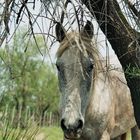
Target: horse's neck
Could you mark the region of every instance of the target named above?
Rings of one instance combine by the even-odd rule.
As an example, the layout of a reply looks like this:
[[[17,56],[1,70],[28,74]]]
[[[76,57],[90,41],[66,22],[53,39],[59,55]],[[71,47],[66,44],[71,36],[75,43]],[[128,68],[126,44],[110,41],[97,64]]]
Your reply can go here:
[[[95,112],[97,111],[99,113],[103,113],[103,114],[107,112],[105,111],[109,111],[109,107],[111,106],[112,102],[112,95],[110,95],[111,91],[110,93],[111,87],[109,82],[110,72],[107,71],[107,69],[106,62],[101,55],[98,50],[96,52],[92,52],[95,54],[93,54],[95,63],[95,72],[93,76],[93,81],[92,86],[93,84],[91,91],[91,102],[90,100],[91,105],[90,105],[93,110],[95,111],[92,111],[96,114]]]
[[[112,103],[112,95],[110,95],[111,91],[110,93],[110,87],[108,81],[102,72],[100,74],[99,72],[93,81],[93,87],[91,91],[91,97],[89,103],[88,110],[88,114],[94,118],[99,117],[97,116],[102,116],[106,115],[105,116],[106,117],[101,119],[106,119],[107,116],[106,116],[110,111],[110,107]]]

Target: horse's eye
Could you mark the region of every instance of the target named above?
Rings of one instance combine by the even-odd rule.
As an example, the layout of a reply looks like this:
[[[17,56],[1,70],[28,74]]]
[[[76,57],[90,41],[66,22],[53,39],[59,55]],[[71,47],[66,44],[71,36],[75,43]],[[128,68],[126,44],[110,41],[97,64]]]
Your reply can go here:
[[[93,69],[94,65],[92,64],[90,64],[89,67],[89,71],[91,71]]]

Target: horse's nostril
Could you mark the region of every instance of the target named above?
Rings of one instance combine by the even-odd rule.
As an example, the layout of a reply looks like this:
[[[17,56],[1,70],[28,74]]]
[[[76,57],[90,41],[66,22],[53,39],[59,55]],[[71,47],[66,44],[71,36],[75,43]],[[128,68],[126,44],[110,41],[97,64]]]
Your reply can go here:
[[[67,129],[65,125],[65,119],[62,119],[61,122],[61,127],[64,132],[66,129]]]
[[[66,122],[65,119],[62,119],[61,122],[61,127],[64,132],[66,132],[75,131],[75,132],[82,129],[84,124],[83,125],[83,121],[80,119],[76,121],[76,122],[72,124],[67,124],[66,126]]]
[[[83,121],[81,120],[78,121],[77,130],[79,129],[82,129],[83,127]]]

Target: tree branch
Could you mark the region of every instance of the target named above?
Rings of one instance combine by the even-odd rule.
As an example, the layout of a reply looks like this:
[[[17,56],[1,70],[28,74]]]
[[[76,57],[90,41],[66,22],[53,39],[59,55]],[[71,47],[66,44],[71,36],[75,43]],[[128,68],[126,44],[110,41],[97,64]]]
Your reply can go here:
[[[130,0],[128,0],[128,5],[129,7],[135,15],[136,17],[140,18],[140,11],[139,11],[136,9],[134,4],[132,4]]]

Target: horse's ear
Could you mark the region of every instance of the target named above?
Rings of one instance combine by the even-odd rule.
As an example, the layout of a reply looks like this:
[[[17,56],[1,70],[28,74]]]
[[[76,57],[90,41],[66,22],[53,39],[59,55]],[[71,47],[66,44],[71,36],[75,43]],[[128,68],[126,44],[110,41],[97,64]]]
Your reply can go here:
[[[65,30],[61,23],[59,22],[58,21],[55,28],[56,36],[57,41],[61,42],[65,37],[66,35],[65,34]]]
[[[92,38],[94,34],[94,28],[92,22],[91,22],[88,20],[86,24],[82,30],[81,31],[81,35],[89,38],[89,39],[93,39]]]

